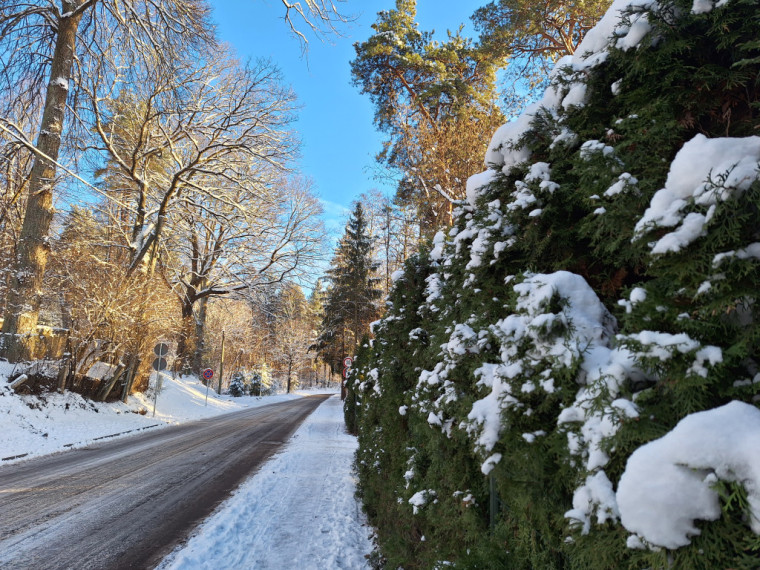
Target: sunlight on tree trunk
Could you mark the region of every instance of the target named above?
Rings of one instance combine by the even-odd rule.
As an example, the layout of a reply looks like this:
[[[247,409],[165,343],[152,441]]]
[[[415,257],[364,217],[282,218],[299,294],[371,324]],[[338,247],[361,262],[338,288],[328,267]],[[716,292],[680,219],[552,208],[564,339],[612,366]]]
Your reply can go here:
[[[54,212],[53,203],[53,191],[56,175],[56,164],[60,147],[70,78],[74,57],[78,28],[82,15],[80,10],[58,21],[58,34],[51,64],[50,79],[47,90],[45,106],[29,188],[30,195],[18,245],[15,268],[11,276],[6,312],[2,329],[3,341],[2,354],[10,361],[15,362],[33,357],[35,335],[41,301],[42,281],[47,261],[49,247],[46,240]],[[64,1],[63,5],[67,12],[72,12],[83,5]]]

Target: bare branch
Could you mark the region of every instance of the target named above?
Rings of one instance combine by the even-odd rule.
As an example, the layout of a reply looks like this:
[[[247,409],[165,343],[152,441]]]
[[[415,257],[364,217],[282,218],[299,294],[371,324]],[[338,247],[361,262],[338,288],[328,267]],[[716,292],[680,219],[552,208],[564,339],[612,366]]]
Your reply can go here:
[[[305,25],[308,30],[319,39],[323,39],[330,34],[340,35],[340,25],[353,21],[356,17],[343,14],[338,6],[346,0],[306,0],[292,2],[288,0],[281,0],[285,10],[284,18],[293,33],[298,39],[301,44],[303,53],[307,50],[309,41],[305,33],[301,32],[301,25]]]

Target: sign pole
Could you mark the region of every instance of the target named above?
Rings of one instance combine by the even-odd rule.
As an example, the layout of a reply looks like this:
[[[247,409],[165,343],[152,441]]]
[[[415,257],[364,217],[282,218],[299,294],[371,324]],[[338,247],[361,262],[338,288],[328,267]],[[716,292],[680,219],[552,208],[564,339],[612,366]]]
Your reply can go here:
[[[155,358],[152,364],[153,369],[156,371],[156,379],[153,412],[153,417],[155,417],[157,403],[158,393],[161,387],[161,371],[165,370],[167,366],[167,362],[165,358],[169,351],[169,347],[166,343],[160,342],[155,346],[153,351],[157,358]]]
[[[156,381],[154,399],[154,403],[152,417],[155,417],[157,402],[159,386],[159,381],[161,372],[157,370],[156,375]]]
[[[221,355],[220,366],[219,371],[218,392],[221,396],[222,388],[222,382],[224,370],[225,346],[225,330],[222,330]]]
[[[209,387],[214,374],[213,370],[210,367],[202,371],[202,376],[206,383],[207,390],[206,391],[206,395],[205,406],[207,406],[208,401]]]

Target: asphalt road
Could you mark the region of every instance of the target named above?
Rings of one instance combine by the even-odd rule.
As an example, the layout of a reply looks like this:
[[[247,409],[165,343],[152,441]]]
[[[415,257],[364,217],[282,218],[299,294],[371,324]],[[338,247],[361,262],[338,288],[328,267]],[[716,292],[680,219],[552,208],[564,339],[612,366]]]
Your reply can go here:
[[[153,568],[248,475],[257,468],[288,439],[300,424],[327,396],[312,396],[233,413],[13,465],[0,467],[0,568],[33,570]]]

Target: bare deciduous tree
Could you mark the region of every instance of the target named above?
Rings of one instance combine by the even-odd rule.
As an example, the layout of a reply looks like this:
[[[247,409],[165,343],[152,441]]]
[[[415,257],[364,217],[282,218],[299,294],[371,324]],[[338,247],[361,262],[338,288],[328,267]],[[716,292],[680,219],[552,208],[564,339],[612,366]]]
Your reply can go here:
[[[400,205],[377,190],[372,190],[366,193],[362,193],[356,200],[364,206],[368,222],[367,226],[369,235],[373,238],[373,256],[379,264],[378,272],[381,277],[380,283],[382,287],[384,295],[388,295],[392,284],[392,274],[402,267],[407,258],[417,251],[419,227],[415,208],[409,205]]]
[[[158,66],[141,70],[121,68],[117,49],[108,60],[100,60],[87,75],[87,92],[98,140],[94,149],[107,157],[111,186],[118,189],[118,199],[133,209],[125,241],[132,254],[127,273],[132,273],[155,253],[174,209],[189,205],[212,211],[209,205],[222,206],[234,203],[233,195],[247,191],[250,197],[264,189],[271,179],[271,171],[282,170],[295,153],[297,142],[287,127],[292,118],[294,95],[282,86],[277,69],[266,61],[244,67],[223,51],[213,53],[200,65],[193,67],[189,61],[179,69]],[[129,91],[120,90],[126,81],[131,87]]]
[[[300,287],[288,284],[282,288],[279,297],[279,313],[276,327],[277,333],[277,359],[283,368],[286,381],[286,390],[289,394],[297,384],[302,372],[311,360],[308,351],[311,340],[311,322],[309,318],[306,299]]]
[[[195,331],[194,345],[200,348],[203,337],[203,321],[197,307],[206,298],[234,295],[255,302],[257,296],[254,291],[291,279],[308,280],[321,255],[324,242],[324,231],[318,216],[321,209],[308,184],[298,179],[280,180],[253,188],[243,186],[229,190],[226,195],[210,198],[199,193],[192,193],[173,217],[170,236],[166,246],[168,254],[165,272],[182,305],[183,330],[180,340],[179,355],[189,362],[191,334]],[[193,361],[196,367],[199,361],[197,357]]]
[[[34,91],[46,80],[45,100],[36,143],[32,149],[35,155],[29,182],[29,197],[19,238],[3,327],[3,354],[12,360],[29,357],[42,299],[42,282],[49,251],[47,239],[54,212],[53,203],[57,167],[75,61],[78,57],[78,47],[88,45],[103,27],[116,26],[126,29],[132,42],[160,58],[173,53],[176,45],[211,39],[211,33],[206,21],[208,10],[203,0],[141,0],[127,3],[92,0],[61,0],[60,4],[47,0],[10,0],[0,6],[0,52],[3,56],[3,73],[0,79],[6,85],[23,85]]]
[[[338,5],[346,0],[307,0],[299,1],[281,0],[285,10],[285,20],[304,48],[308,45],[308,40],[305,34],[301,31],[301,26],[295,22],[297,18],[314,34],[318,37],[322,37],[326,34],[338,33],[337,25],[346,23],[353,18],[341,12]]]
[[[298,143],[288,128],[294,106],[292,91],[282,87],[277,69],[266,60],[244,67],[222,50],[213,52],[197,63],[173,69],[160,63],[124,69],[122,52],[116,44],[105,58],[95,61],[82,81],[91,106],[83,120],[91,116],[98,142],[90,148],[106,158],[101,176],[115,204],[113,226],[122,231],[121,245],[131,253],[126,276],[131,277],[145,263],[152,267],[161,252],[161,267],[182,306],[183,327],[179,343],[180,357],[187,367],[193,343],[201,350],[205,298],[235,293],[239,296],[254,288],[302,275],[313,263],[321,251],[323,231],[316,217],[321,211],[306,182],[283,177]],[[193,367],[201,366],[197,352]]]

